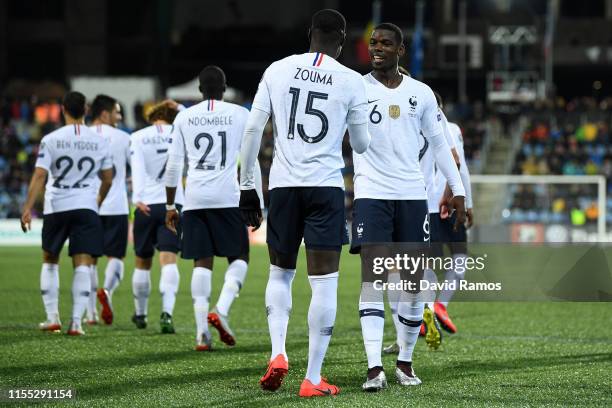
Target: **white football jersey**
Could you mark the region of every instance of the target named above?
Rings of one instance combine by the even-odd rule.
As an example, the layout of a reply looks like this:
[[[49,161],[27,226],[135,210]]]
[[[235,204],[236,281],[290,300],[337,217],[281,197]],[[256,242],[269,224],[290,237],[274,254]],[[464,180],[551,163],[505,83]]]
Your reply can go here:
[[[212,208],[238,208],[240,195],[237,172],[238,159],[248,113],[247,109],[236,104],[215,100],[204,100],[198,104],[179,112],[174,122],[170,154],[183,157],[187,154],[188,168],[185,192],[185,203],[183,210],[190,210]]]
[[[49,214],[79,209],[90,209],[98,212],[97,199],[99,187],[98,171],[112,168],[112,160],[109,142],[107,138],[102,138],[84,125],[75,124],[64,126],[50,133],[43,138],[40,145],[38,156],[35,166],[45,169],[48,173],[48,178],[45,190],[44,214]]]
[[[440,171],[435,171],[433,193],[429,201],[430,213],[439,213],[439,203],[443,195],[446,188],[447,180]],[[467,166],[467,165],[463,148],[463,140],[461,130],[455,123],[447,122],[448,133],[454,145],[453,146],[456,150],[459,157],[461,166]],[[471,194],[467,194],[470,190],[467,186],[463,186],[466,188],[466,208],[472,208],[471,199]]]
[[[111,188],[108,193],[99,210],[99,214],[103,216],[108,215],[125,215],[129,214],[129,210],[126,181],[127,173],[127,167],[130,152],[129,148],[130,144],[130,137],[128,133],[114,127],[103,124],[90,126],[90,129],[97,133],[99,136],[107,138],[109,140],[113,164],[113,179]],[[97,183],[99,188],[100,182]]]
[[[133,133],[131,137],[131,158],[132,180],[132,200],[134,204],[141,202],[148,205],[166,203],[166,194],[164,178],[171,140],[172,125],[159,124],[149,126]],[[184,198],[182,182],[178,182],[174,203],[183,204]]]
[[[426,139],[422,136],[420,147],[420,166],[425,180],[428,203],[428,207],[429,213],[439,213],[439,201],[441,197],[438,193],[436,183],[436,169],[434,156]],[[449,127],[449,123],[444,113],[440,109],[440,113],[442,118],[442,127],[444,131],[446,141],[450,148],[456,148],[455,140],[450,131]]]
[[[307,53],[287,57],[270,65],[263,75],[253,102],[253,108],[269,113],[272,117],[275,142],[274,155],[270,173],[269,189],[280,187],[330,186],[344,188],[344,183],[341,170],[344,166],[342,151],[342,142],[348,124],[364,124],[367,119],[367,103],[364,83],[361,75],[322,53]]]
[[[352,153],[355,171],[354,179],[355,199],[364,198],[391,200],[419,200],[427,198],[424,179],[419,162],[420,154],[429,150],[427,139],[432,135],[442,134],[441,117],[433,92],[426,84],[404,75],[401,83],[396,89],[390,89],[374,78],[370,73],[365,78],[369,109],[369,132],[372,137],[369,149],[363,154]]]

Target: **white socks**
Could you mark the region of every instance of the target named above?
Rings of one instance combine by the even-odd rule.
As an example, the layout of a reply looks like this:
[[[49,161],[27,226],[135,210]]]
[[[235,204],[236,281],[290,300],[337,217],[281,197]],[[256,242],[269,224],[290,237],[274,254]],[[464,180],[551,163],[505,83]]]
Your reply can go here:
[[[387,290],[387,298],[396,332],[397,339],[399,339],[399,334],[402,329],[402,327],[398,319],[398,305],[400,297],[402,291],[398,289],[399,290]],[[401,280],[399,271],[394,273],[388,273],[388,283],[394,285],[394,287],[397,287]],[[397,343],[400,340],[396,340]]]
[[[178,269],[176,264],[166,264],[161,269],[161,275],[159,289],[162,296],[162,312],[172,315],[175,303],[177,290],[178,292],[180,278]]]
[[[91,285],[90,282],[91,266],[81,265],[75,268],[74,273],[72,289],[73,304],[72,315],[72,322],[76,324],[79,328],[81,325],[81,320],[86,309],[89,297]]]
[[[132,287],[134,298],[135,309],[136,315],[147,315],[148,309],[148,300],[151,290],[151,286],[150,271],[142,269],[135,269],[132,279]]]
[[[311,301],[308,314],[309,334],[309,351],[308,366],[305,378],[309,380],[314,384],[319,384],[321,380],[320,374],[323,362],[331,337],[335,321],[337,306],[337,301],[338,272],[316,276],[308,276],[312,291]]]
[[[118,286],[124,275],[124,264],[122,260],[117,258],[109,258],[106,267],[105,272],[104,287],[108,292],[108,293],[111,298],[114,291]]]
[[[292,305],[292,296],[291,292],[292,286],[292,282],[295,276],[295,269],[285,269],[274,265],[270,265],[270,272],[265,294],[265,302],[272,349],[271,359],[275,358],[278,354],[283,354],[286,359],[285,343],[288,323]]]
[[[88,320],[92,320],[92,321],[96,318],[97,314],[96,302],[97,298],[96,299],[98,283],[97,265],[90,265],[90,289],[88,302],[87,309],[87,316]]]
[[[191,290],[194,306],[194,313],[196,324],[196,335],[204,333],[209,333],[207,320],[208,318],[209,300],[211,291],[211,281],[212,271],[209,269],[201,267],[195,267],[193,270],[191,284]]]
[[[57,264],[43,263],[41,268],[40,281],[41,293],[47,318],[48,321],[59,322],[59,312],[58,308],[59,296],[59,267]]]
[[[225,274],[224,284],[220,295],[216,305],[217,310],[221,315],[225,316],[229,315],[230,308],[234,300],[238,295],[243,285],[247,272],[248,265],[244,260],[238,259],[230,263]]]
[[[400,323],[401,329],[398,333],[398,343],[400,350],[398,357],[398,361],[411,362],[413,351],[417,341],[420,328],[422,322],[424,307],[424,302],[415,300],[419,295],[403,292],[398,305],[398,318]]]
[[[381,354],[384,330],[384,308],[383,295],[382,291],[375,291],[372,282],[363,282],[361,295],[359,305],[359,313],[363,339],[368,362],[368,368],[382,366]]]

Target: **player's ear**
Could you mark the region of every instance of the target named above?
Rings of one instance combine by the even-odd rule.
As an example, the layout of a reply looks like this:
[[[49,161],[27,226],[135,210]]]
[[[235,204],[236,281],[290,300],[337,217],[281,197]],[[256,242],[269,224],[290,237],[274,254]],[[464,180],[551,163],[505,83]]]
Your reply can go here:
[[[309,28],[307,32],[307,36],[310,43],[311,40],[312,28]]]
[[[398,51],[398,55],[400,58],[404,56],[405,54],[405,47],[403,43],[399,45]]]

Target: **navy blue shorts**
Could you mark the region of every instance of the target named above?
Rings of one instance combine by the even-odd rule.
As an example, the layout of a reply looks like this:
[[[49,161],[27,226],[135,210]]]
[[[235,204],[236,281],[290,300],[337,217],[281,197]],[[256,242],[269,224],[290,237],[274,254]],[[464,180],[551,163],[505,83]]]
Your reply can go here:
[[[427,204],[427,200],[386,200],[362,198],[354,200],[353,215],[351,253],[359,253],[362,245],[372,243],[421,243],[429,241],[429,220]]]
[[[107,216],[100,216],[101,221],[104,232],[103,247],[103,255],[111,257],[121,258],[125,257],[128,240],[128,215],[109,215]]]
[[[134,247],[136,255],[141,258],[151,258],[154,254],[155,250],[176,253],[180,252],[180,229],[181,225],[180,221],[177,230],[178,235],[176,235],[165,226],[165,221],[166,213],[165,204],[149,204],[150,212],[149,217],[136,208],[135,213],[133,230],[134,240]],[[176,205],[179,212],[181,205]]]
[[[183,212],[182,217],[183,230],[182,239],[182,258],[195,260],[214,256],[227,257],[237,257],[243,254],[248,254],[249,250],[248,231],[245,223],[238,208],[217,208],[213,209],[206,209],[190,210]]]
[[[346,222],[344,200],[344,191],[337,187],[284,187],[270,190],[270,198],[267,222],[267,243],[275,251],[286,254],[293,254],[298,252],[303,238],[308,249],[315,249],[340,251],[342,246],[348,243],[348,230]]]
[[[451,217],[446,219],[442,219],[439,213],[432,213],[430,217],[431,229],[431,235],[433,254],[438,256],[442,256],[444,244],[448,246],[452,254],[464,253],[463,254],[467,253],[467,237],[465,225],[460,225],[456,233],[453,228],[456,218],[456,214],[453,213]]]
[[[88,254],[94,257],[98,257],[102,255],[103,251],[103,232],[100,218],[95,211],[87,209],[78,209],[44,215],[43,219],[42,240],[42,249],[55,256],[59,255],[66,240],[69,238],[69,255],[72,256],[76,254]]]

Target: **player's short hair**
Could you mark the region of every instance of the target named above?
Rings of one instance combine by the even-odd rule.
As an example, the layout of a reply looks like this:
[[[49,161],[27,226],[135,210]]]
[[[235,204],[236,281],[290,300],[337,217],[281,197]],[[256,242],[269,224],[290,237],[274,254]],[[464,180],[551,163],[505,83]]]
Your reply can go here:
[[[403,44],[403,33],[401,29],[396,25],[392,23],[386,22],[385,23],[381,23],[375,26],[373,30],[385,30],[392,31],[398,44]]]
[[[213,65],[209,65],[202,70],[199,75],[199,87],[200,91],[204,94],[210,95],[214,95],[223,94],[226,88],[226,77],[224,71],[220,67]]]
[[[86,105],[86,100],[85,96],[81,93],[76,91],[72,91],[65,94],[63,100],[62,104],[65,112],[69,114],[72,118],[76,119],[80,119],[85,115]]]
[[[104,111],[111,112],[115,107],[117,103],[116,99],[107,95],[102,94],[98,94],[94,99],[91,106],[91,115],[94,120],[98,118]]]
[[[346,21],[343,15],[335,9],[322,9],[313,14],[311,25],[311,33],[316,32],[324,42],[332,42],[343,41],[345,37],[346,25]]]
[[[439,107],[443,106],[443,101],[441,96],[438,92],[434,90],[433,92],[436,99],[437,104]]]
[[[148,123],[153,123],[158,120],[162,120],[168,123],[168,124],[172,124],[174,120],[178,113],[178,110],[172,107],[172,105],[168,102],[161,102],[149,108],[145,114],[145,118]]]

